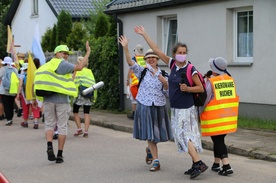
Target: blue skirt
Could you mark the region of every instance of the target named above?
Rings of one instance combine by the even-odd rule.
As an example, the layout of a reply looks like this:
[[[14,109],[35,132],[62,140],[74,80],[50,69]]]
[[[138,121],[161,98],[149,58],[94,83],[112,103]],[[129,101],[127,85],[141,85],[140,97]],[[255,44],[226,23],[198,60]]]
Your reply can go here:
[[[134,119],[133,138],[135,138],[141,140],[146,140],[154,142],[154,143],[163,142],[173,139],[173,135],[172,133],[171,126],[166,106],[145,106],[143,105],[139,102],[137,102],[137,105],[135,114]]]

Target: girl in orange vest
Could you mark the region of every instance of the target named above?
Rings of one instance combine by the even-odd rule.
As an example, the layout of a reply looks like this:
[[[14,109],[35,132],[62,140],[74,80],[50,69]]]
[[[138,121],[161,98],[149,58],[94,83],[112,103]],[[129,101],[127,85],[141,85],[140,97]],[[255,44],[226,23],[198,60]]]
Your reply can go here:
[[[234,173],[229,163],[228,154],[227,148],[225,144],[225,136],[229,133],[235,132],[237,128],[238,109],[239,99],[236,93],[236,89],[235,84],[233,79],[226,69],[227,67],[227,63],[225,59],[221,57],[218,57],[214,59],[213,58],[209,59],[210,68],[211,68],[213,77],[209,78],[206,83],[207,98],[204,106],[200,109],[201,129],[202,136],[210,136],[213,142],[214,158],[214,162],[211,170],[219,173],[217,174],[226,176]],[[222,163],[222,168],[220,165],[220,160]]]

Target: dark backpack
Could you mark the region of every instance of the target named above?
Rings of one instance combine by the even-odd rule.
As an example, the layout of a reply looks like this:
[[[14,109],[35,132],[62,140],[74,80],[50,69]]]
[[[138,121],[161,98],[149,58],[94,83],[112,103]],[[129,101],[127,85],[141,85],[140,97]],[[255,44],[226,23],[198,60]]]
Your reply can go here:
[[[94,95],[94,91],[86,94],[87,95],[83,95],[82,93],[85,89],[90,88],[82,85],[79,86],[79,91],[82,97],[87,98],[92,98]]]
[[[203,86],[204,90],[204,92],[198,93],[193,93],[194,101],[195,106],[203,106],[206,100],[207,96],[206,88],[206,84],[204,79],[201,73],[197,70],[197,72],[199,79],[201,82]],[[195,86],[195,85],[192,79],[192,68],[193,66],[190,62],[187,67],[187,71],[186,72],[188,81],[190,85],[191,86]]]
[[[199,79],[201,82],[203,86],[204,90],[204,92],[198,93],[192,93],[193,95],[194,101],[194,105],[197,106],[203,106],[206,100],[207,96],[206,88],[206,84],[202,74],[197,70],[197,72]],[[188,63],[186,73],[186,77],[190,86],[195,86],[195,85],[192,79],[192,70],[193,66],[189,61]],[[171,70],[175,64],[175,62],[174,62],[171,67]]]
[[[141,76],[139,80],[138,87],[139,89],[140,84],[144,77],[148,69],[149,68],[143,68],[145,69],[141,72]],[[163,78],[164,77],[169,77],[168,73],[164,70],[161,70]]]

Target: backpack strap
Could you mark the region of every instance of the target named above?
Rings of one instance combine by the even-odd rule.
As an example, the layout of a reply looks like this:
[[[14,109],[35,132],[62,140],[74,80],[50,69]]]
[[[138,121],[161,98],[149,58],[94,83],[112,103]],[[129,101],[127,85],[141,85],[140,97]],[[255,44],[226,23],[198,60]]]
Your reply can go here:
[[[170,70],[172,70],[175,65],[175,61],[176,62],[173,58],[171,62]],[[172,64],[172,62],[173,62],[173,63]]]
[[[168,73],[164,70],[161,70],[163,78],[164,77],[169,77]]]
[[[192,85],[193,87],[194,83],[192,79],[192,71],[193,65],[189,62],[187,67],[186,76],[191,87]],[[204,79],[202,75],[203,74],[198,73],[200,72],[198,71],[197,70],[199,79],[200,80],[204,88],[206,87],[206,84]]]
[[[148,69],[147,68],[143,68],[145,69],[141,72],[141,76],[139,80],[138,87],[139,89],[140,84],[144,77]]]
[[[191,87],[192,86],[194,85],[194,83],[192,79],[192,69],[193,65],[190,63],[188,63],[187,67],[186,76]]]

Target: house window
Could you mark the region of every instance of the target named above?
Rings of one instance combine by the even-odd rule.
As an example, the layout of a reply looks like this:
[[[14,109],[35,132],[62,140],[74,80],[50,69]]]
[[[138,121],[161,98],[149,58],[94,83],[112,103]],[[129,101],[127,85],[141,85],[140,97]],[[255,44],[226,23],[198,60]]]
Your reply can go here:
[[[253,62],[253,11],[251,10],[237,10],[235,13],[235,37],[234,35],[235,42],[234,46],[235,52],[235,58],[236,62]]]
[[[164,40],[164,48],[166,55],[171,56],[172,56],[172,50],[174,46],[175,46],[178,41],[177,28],[177,19],[175,18],[164,18],[163,21]]]
[[[38,0],[33,0],[33,5],[32,16],[37,15],[38,15]]]

